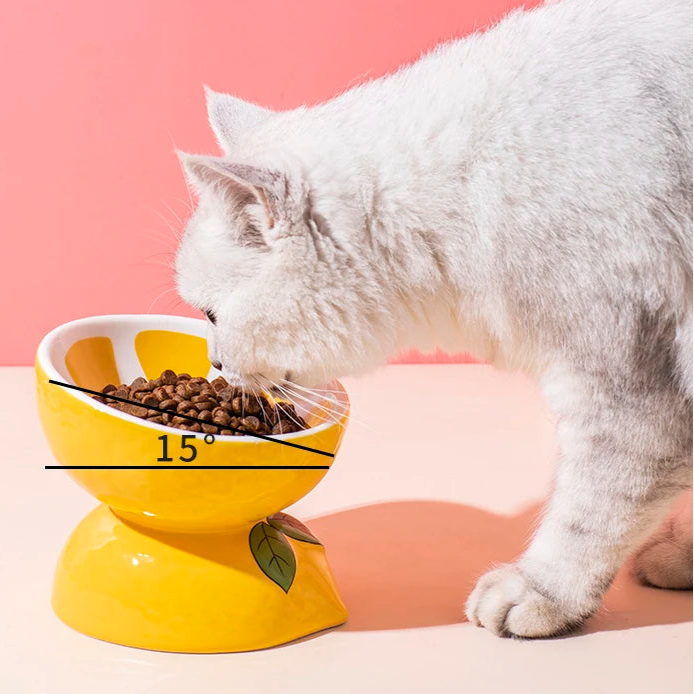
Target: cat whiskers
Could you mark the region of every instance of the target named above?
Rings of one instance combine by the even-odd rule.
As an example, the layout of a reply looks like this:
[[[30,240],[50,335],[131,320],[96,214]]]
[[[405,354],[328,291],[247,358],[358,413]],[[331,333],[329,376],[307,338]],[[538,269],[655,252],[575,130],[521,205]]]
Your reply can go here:
[[[147,311],[147,314],[150,314],[155,304],[163,297],[169,293],[177,289],[174,287],[169,287],[159,294],[151,303]]]
[[[271,384],[271,389],[281,393],[285,399],[289,400],[292,404],[296,405],[294,399],[290,397],[288,393],[282,393],[282,390],[280,386],[269,379],[265,379]],[[304,428],[302,424],[292,416],[290,412],[284,412],[288,418],[301,429]],[[256,376],[251,376],[261,392],[267,390]],[[264,412],[262,405],[256,393],[256,398]]]
[[[324,407],[321,403],[335,403],[334,394],[339,395],[343,395],[345,391],[341,390],[314,388],[308,388],[292,382],[284,382],[292,390],[295,397],[304,398],[322,409],[335,415],[336,421],[344,418],[346,422],[353,423],[371,432],[374,431],[373,427],[364,421],[356,418],[350,413],[345,414],[344,410],[336,410]],[[299,389],[314,397],[318,402],[315,401],[302,395],[294,389]]]
[[[190,208],[192,210],[194,206],[193,201],[191,190],[191,186],[188,182],[188,178],[185,171],[182,163],[179,157],[177,155],[176,159],[178,163],[181,170],[181,173],[186,184],[186,190],[188,194],[189,198]],[[172,135],[170,131],[167,131],[175,152],[177,152],[178,148],[176,145]]]
[[[260,398],[258,394],[254,388],[252,391],[251,391],[257,402],[260,409],[259,415],[262,420],[267,422],[266,411]],[[257,382],[257,379],[253,379]]]
[[[270,381],[285,397],[288,401],[295,405],[297,405],[295,401],[287,391],[283,389],[280,385]],[[288,418],[301,429],[305,428],[298,420],[293,417],[289,411],[285,410],[285,413]]]
[[[163,203],[175,218],[182,229],[183,225],[183,222],[176,212],[173,209],[173,208],[164,201],[162,201]],[[180,235],[179,238],[180,240]]]
[[[309,409],[318,408],[322,410],[328,420],[338,424],[342,419],[370,428],[362,422],[353,418],[350,414],[345,414],[344,410],[333,409],[325,404],[335,401],[328,395],[324,393],[342,393],[342,391],[327,389],[310,389],[288,381],[284,381],[284,386],[277,386],[292,400],[300,400],[309,405],[309,408],[304,405],[304,409]],[[309,397],[299,392],[296,388],[299,388],[314,397]]]
[[[170,220],[155,208],[150,206],[151,211],[161,218],[169,229],[174,238],[177,243],[180,242],[183,233],[182,229],[177,230],[172,224]],[[178,220],[180,225],[182,226],[182,222]]]

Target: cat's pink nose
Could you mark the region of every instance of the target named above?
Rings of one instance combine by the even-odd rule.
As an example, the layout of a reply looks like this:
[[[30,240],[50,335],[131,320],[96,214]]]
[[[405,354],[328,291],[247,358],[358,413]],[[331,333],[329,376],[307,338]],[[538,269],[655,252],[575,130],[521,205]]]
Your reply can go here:
[[[212,361],[211,363],[213,367],[217,370],[221,370],[222,369],[222,365],[221,362],[217,361]]]

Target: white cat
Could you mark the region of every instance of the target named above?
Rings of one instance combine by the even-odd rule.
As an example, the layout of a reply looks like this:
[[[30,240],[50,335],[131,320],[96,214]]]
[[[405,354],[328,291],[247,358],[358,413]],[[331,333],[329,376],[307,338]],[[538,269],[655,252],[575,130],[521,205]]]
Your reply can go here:
[[[324,104],[279,113],[208,91],[209,119],[225,156],[181,155],[187,176],[199,195],[199,204],[188,225],[177,258],[178,287],[184,299],[208,314],[210,355],[228,378],[249,386],[288,382],[314,387],[344,375],[364,372],[409,347],[467,351],[504,368],[523,369],[538,378],[559,421],[561,456],[555,488],[539,530],[518,562],[482,576],[467,603],[467,617],[499,634],[537,637],[563,633],[594,612],[618,568],[664,517],[676,496],[691,486],[692,396],[692,24],[690,0],[566,0],[527,12],[514,12],[492,29],[443,46],[398,73],[357,87]],[[637,572],[644,580],[665,587],[692,587],[691,512],[664,526],[637,556]]]

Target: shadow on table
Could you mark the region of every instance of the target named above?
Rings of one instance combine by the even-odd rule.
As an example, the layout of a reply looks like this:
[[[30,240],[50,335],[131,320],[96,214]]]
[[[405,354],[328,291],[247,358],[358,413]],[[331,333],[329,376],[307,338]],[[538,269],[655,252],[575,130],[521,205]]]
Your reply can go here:
[[[340,629],[351,631],[397,629],[452,624],[464,620],[462,607],[477,578],[494,563],[510,561],[522,551],[533,530],[541,506],[534,505],[515,516],[498,515],[473,507],[437,501],[402,501],[374,504],[313,519],[308,524],[326,546],[330,563],[349,613],[349,621]],[[583,633],[692,621],[692,592],[665,591],[639,586],[624,568],[606,596],[602,610],[586,624]]]

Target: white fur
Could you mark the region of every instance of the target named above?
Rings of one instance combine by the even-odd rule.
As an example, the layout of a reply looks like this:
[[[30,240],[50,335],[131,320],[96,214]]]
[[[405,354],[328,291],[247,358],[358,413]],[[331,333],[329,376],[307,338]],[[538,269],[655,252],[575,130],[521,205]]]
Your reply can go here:
[[[470,618],[501,633],[534,636],[562,632],[592,612],[623,559],[662,517],[675,495],[691,483],[692,266],[691,249],[691,9],[689,0],[565,0],[527,13],[516,11],[491,30],[443,46],[395,74],[357,87],[326,103],[278,113],[208,90],[208,112],[224,157],[180,155],[200,201],[184,235],[177,262],[179,291],[188,302],[217,316],[209,334],[210,357],[221,362],[225,376],[246,385],[288,381],[313,386],[373,368],[406,348],[463,350],[506,368],[521,368],[538,377],[559,420],[562,457],[555,493],[536,537],[518,564],[481,581],[467,610]]]

